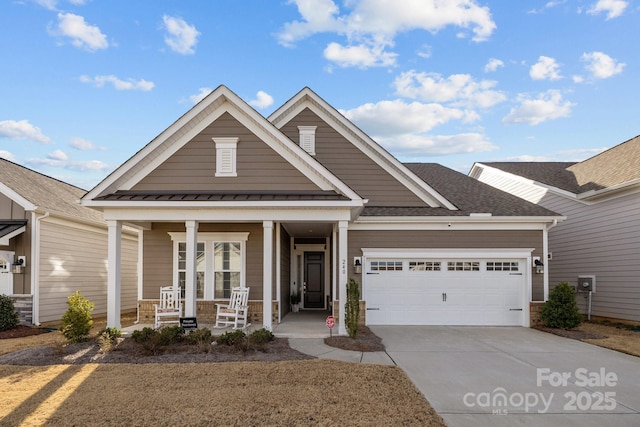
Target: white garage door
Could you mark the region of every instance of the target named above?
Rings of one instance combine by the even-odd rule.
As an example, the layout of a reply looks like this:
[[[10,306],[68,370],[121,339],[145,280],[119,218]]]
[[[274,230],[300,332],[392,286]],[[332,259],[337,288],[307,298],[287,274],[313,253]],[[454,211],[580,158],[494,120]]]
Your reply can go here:
[[[529,314],[523,305],[529,300],[524,298],[527,277],[526,270],[526,259],[474,259],[404,258],[382,257],[367,259],[365,275],[366,324],[372,325],[524,325],[523,316]]]

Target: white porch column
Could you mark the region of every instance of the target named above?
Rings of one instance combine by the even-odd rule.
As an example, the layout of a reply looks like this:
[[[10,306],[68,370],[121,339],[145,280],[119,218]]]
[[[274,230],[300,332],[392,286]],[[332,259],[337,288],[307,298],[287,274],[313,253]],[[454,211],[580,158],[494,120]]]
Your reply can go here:
[[[272,281],[273,275],[272,271],[273,261],[273,230],[274,226],[273,221],[264,221],[263,224],[263,324],[264,328],[271,331],[272,329]]]
[[[185,317],[196,317],[196,290],[197,282],[196,267],[197,245],[197,235],[198,221],[185,221],[186,233],[186,260],[185,283],[185,308],[184,313]]]
[[[121,328],[121,248],[122,226],[121,221],[113,220],[107,221],[108,231],[108,257],[107,264],[108,268],[107,275],[107,327]]]
[[[348,221],[339,221],[338,228],[338,252],[339,256],[338,261],[338,291],[339,303],[338,334],[341,335],[347,335],[347,332],[345,324],[345,307],[347,295],[346,287],[348,278],[347,271],[348,266],[347,259],[348,246],[347,245],[347,235]]]

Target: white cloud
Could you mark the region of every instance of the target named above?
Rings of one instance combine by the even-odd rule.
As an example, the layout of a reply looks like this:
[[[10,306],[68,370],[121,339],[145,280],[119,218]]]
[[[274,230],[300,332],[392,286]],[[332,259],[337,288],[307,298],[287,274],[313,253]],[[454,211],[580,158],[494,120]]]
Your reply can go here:
[[[453,120],[461,120],[467,122],[471,122],[479,118],[474,112],[457,109],[448,108],[438,104],[432,103],[427,104],[418,102],[406,103],[400,100],[382,101],[374,104],[370,103],[342,112],[346,117],[375,138],[380,137],[417,133],[423,133],[429,131],[435,127]]]
[[[602,79],[611,77],[622,72],[626,64],[618,62],[609,56],[601,52],[592,52],[582,54],[582,61],[586,62],[585,68],[590,72],[593,78]]]
[[[195,26],[189,24],[181,18],[164,15],[163,20],[164,28],[168,33],[165,37],[165,42],[174,52],[185,55],[194,54],[196,45],[200,34],[197,30]]]
[[[397,54],[383,51],[385,46],[380,45],[376,46],[367,46],[363,44],[344,47],[337,43],[333,42],[328,45],[324,51],[324,57],[330,61],[334,62],[341,67],[351,67],[353,66],[361,68],[376,67],[386,67],[395,65]]]
[[[201,87],[200,89],[199,87],[199,92],[188,97],[189,102],[196,104],[206,97],[208,94],[212,92],[212,89],[208,87]]]
[[[52,10],[57,10],[57,8],[58,0],[34,0],[35,3],[47,9]],[[85,4],[86,4],[86,0],[66,0],[70,3],[77,6],[81,6]]]
[[[621,16],[624,12],[628,5],[628,1],[616,0],[599,0],[587,10],[587,13],[593,15],[597,15],[603,12],[607,12],[607,20],[615,18]]]
[[[256,95],[256,99],[249,101],[249,104],[259,109],[263,109],[268,107],[272,105],[274,101],[273,97],[267,93],[263,91],[258,91]]]
[[[493,89],[498,82],[486,80],[477,81],[467,74],[455,74],[445,78],[436,73],[420,73],[413,70],[401,74],[392,82],[397,94],[408,98],[431,102],[440,102],[449,103],[453,106],[459,106],[471,108],[476,107],[487,108],[504,101],[507,97],[501,92]]]
[[[549,57],[545,56],[540,56],[537,63],[532,66],[529,73],[531,78],[534,80],[557,80],[562,78],[558,70],[559,66],[554,58]]]
[[[548,120],[553,120],[564,117],[568,117],[571,113],[571,108],[576,105],[568,101],[564,101],[560,92],[556,90],[550,90],[540,94],[534,99],[522,94],[518,96],[519,105],[511,109],[510,113],[501,121],[506,124],[510,124],[525,123],[531,125],[536,125]]]
[[[78,137],[73,137],[69,144],[71,147],[80,151],[105,150],[105,148],[96,146],[94,143],[86,139]]]
[[[59,161],[63,162],[68,160],[67,156],[63,151],[58,149],[53,152],[48,154],[47,158],[55,161]]]
[[[14,140],[31,140],[46,144],[52,143],[51,139],[42,133],[39,128],[31,124],[26,120],[14,121],[16,120],[5,120],[0,122],[0,138],[8,138]]]
[[[453,0],[445,2],[437,0],[404,0],[400,2],[393,0],[353,0],[344,2],[345,8],[351,8],[342,15],[334,0],[289,0],[298,7],[302,20],[285,23],[277,37],[280,44],[291,47],[298,41],[319,33],[329,32],[346,37],[347,43],[340,44],[335,42],[330,43],[324,52],[326,58],[337,62],[341,66],[357,66],[357,67],[394,65],[396,54],[384,50],[394,44],[394,38],[398,33],[421,30],[434,34],[447,27],[454,26],[463,29],[463,36],[468,37],[470,32],[472,40],[480,42],[487,40],[496,28],[488,7],[481,6],[474,0]]]
[[[500,68],[504,67],[504,62],[501,60],[495,58],[491,58],[485,66],[484,69],[485,72],[493,72]]]
[[[70,170],[83,172],[92,171],[107,171],[112,167],[103,162],[98,160],[78,161],[70,160],[64,152],[60,150],[53,151],[55,152],[50,153],[43,159],[33,158],[28,160],[27,163],[32,165],[56,167],[62,168]]]
[[[70,13],[58,13],[58,26],[54,34],[71,38],[71,43],[76,47],[91,51],[95,51],[101,49],[106,49],[109,45],[106,37],[97,26],[87,24],[82,16],[77,15]]]
[[[454,135],[438,135],[434,136],[422,135],[404,135],[388,138],[378,138],[377,141],[381,144],[389,151],[393,152],[396,157],[401,157],[417,159],[429,156],[450,155],[454,154],[484,152],[496,150],[498,147],[491,143],[484,135],[477,133],[462,133]]]
[[[16,161],[14,156],[11,152],[4,150],[0,150],[0,158],[1,158],[14,162]]]
[[[102,87],[109,82],[117,90],[132,90],[149,91],[153,89],[155,85],[154,83],[143,79],[137,80],[132,79],[122,80],[113,75],[101,75],[90,77],[86,75],[82,75],[79,80],[83,83],[92,84],[97,87]]]

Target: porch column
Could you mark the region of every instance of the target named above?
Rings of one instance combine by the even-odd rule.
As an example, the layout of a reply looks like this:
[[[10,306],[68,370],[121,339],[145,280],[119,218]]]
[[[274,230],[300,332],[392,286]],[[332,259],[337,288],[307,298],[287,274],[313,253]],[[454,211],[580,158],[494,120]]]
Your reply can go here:
[[[339,299],[338,322],[338,335],[347,335],[347,332],[345,324],[345,306],[347,297],[347,293],[346,289],[347,285],[347,265],[348,267],[347,258],[348,247],[347,244],[347,235],[348,221],[339,221],[338,228],[338,252],[339,256],[337,270],[338,268],[338,295]]]
[[[263,221],[263,324],[264,328],[271,331],[272,329],[272,281],[273,275],[272,271],[273,259],[273,221]]]
[[[108,229],[107,278],[107,327],[121,328],[121,251],[122,223],[116,220],[107,220]]]
[[[196,266],[197,244],[197,235],[198,221],[185,221],[186,233],[186,259],[185,282],[185,306],[184,313],[185,317],[196,317],[196,289],[197,283]]]

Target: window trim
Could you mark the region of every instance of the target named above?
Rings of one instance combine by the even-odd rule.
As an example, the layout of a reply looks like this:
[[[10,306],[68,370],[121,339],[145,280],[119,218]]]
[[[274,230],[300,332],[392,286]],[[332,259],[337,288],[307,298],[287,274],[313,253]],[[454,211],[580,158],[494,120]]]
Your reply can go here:
[[[299,146],[305,150],[308,153],[313,156],[316,154],[315,149],[315,138],[317,126],[298,126],[299,134]]]
[[[216,150],[216,164],[215,177],[237,177],[237,145],[239,141],[239,137],[215,137],[213,138]],[[224,161],[228,157],[230,163],[225,163]]]
[[[205,260],[204,283],[204,301],[224,299],[225,298],[215,298],[215,279],[214,256],[215,252],[214,248],[216,243],[240,243],[241,260],[240,283],[240,287],[246,288],[246,250],[249,232],[199,232],[197,235],[197,243],[205,243]],[[179,243],[186,243],[186,232],[168,232],[173,243],[173,260],[172,264],[173,274],[173,283],[178,283],[179,273],[178,266],[179,260],[178,253]]]

